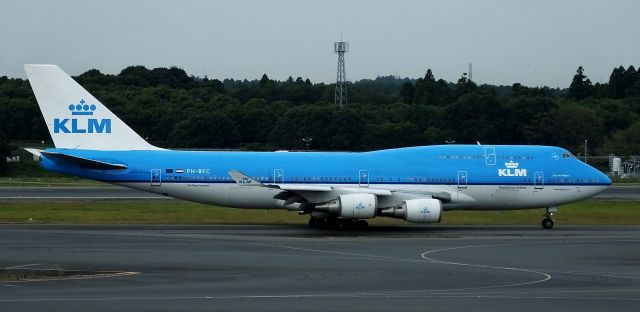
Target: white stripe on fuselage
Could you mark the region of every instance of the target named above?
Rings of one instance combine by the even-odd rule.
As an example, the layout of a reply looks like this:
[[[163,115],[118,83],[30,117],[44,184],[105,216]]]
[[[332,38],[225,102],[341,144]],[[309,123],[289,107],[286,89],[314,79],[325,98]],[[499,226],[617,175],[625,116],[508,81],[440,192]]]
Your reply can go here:
[[[400,204],[403,200],[429,197],[435,193],[449,193],[452,201],[443,203],[445,210],[476,210],[525,209],[555,206],[578,201],[588,198],[606,189],[607,185],[547,185],[539,190],[532,185],[469,185],[465,188],[460,188],[456,185],[438,185],[376,184],[369,187],[389,190],[393,192],[393,196],[378,196],[379,208],[388,207]],[[137,182],[133,183],[121,182],[116,184],[128,187],[196,202],[230,207],[264,209],[294,209],[294,206],[288,207],[280,206],[282,202],[272,198],[283,190],[258,186],[243,186],[233,183],[163,183],[158,186],[152,186],[148,183]],[[310,194],[314,202],[320,202],[333,199],[340,195],[350,193],[361,187],[357,185],[337,185],[323,184],[323,186],[332,186],[336,190],[332,192],[317,192]],[[341,187],[350,189],[342,192]]]

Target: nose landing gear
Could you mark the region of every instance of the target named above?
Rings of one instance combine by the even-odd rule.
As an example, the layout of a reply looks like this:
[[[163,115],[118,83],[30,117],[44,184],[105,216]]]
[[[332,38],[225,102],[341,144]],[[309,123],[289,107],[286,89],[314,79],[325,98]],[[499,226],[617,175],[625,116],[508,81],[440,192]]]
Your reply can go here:
[[[544,229],[552,229],[554,225],[553,216],[556,211],[557,213],[557,207],[547,207],[546,210],[545,214],[545,218],[542,220],[541,224]]]

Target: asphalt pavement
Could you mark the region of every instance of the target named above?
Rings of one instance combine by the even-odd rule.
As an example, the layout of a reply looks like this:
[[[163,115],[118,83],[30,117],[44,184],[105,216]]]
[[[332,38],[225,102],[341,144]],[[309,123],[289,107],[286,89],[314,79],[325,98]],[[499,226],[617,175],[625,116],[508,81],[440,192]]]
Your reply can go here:
[[[2,311],[442,311],[637,311],[640,300],[640,227],[564,227],[552,230],[543,230],[537,227],[475,227],[435,225],[423,226],[372,227],[363,231],[316,230],[301,226],[105,226],[61,225],[0,225],[0,269],[0,307]],[[39,278],[28,280],[8,280],[7,274],[16,270],[37,272],[46,270],[96,272],[92,274]]]

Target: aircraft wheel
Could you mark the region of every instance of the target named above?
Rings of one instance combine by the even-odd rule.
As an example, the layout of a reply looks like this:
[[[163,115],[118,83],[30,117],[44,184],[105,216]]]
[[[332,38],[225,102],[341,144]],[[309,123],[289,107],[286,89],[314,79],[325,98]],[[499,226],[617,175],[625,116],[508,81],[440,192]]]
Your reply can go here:
[[[546,218],[542,220],[541,224],[544,229],[552,229],[554,225],[554,221],[553,220],[549,218]]]
[[[317,227],[317,221],[315,217],[312,216],[309,218],[308,225],[313,228]]]
[[[343,225],[340,219],[336,217],[328,217],[326,221],[327,227],[327,228],[332,229],[340,229],[342,226]]]
[[[356,224],[357,228],[362,229],[366,229],[369,225],[367,221],[365,220],[358,220]]]

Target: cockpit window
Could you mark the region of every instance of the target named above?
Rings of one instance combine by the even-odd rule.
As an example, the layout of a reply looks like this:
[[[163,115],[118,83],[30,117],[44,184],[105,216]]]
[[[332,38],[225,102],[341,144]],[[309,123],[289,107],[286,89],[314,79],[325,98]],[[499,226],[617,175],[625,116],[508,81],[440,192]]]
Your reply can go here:
[[[566,158],[575,158],[575,156],[570,153],[564,153],[563,155],[563,159]]]

